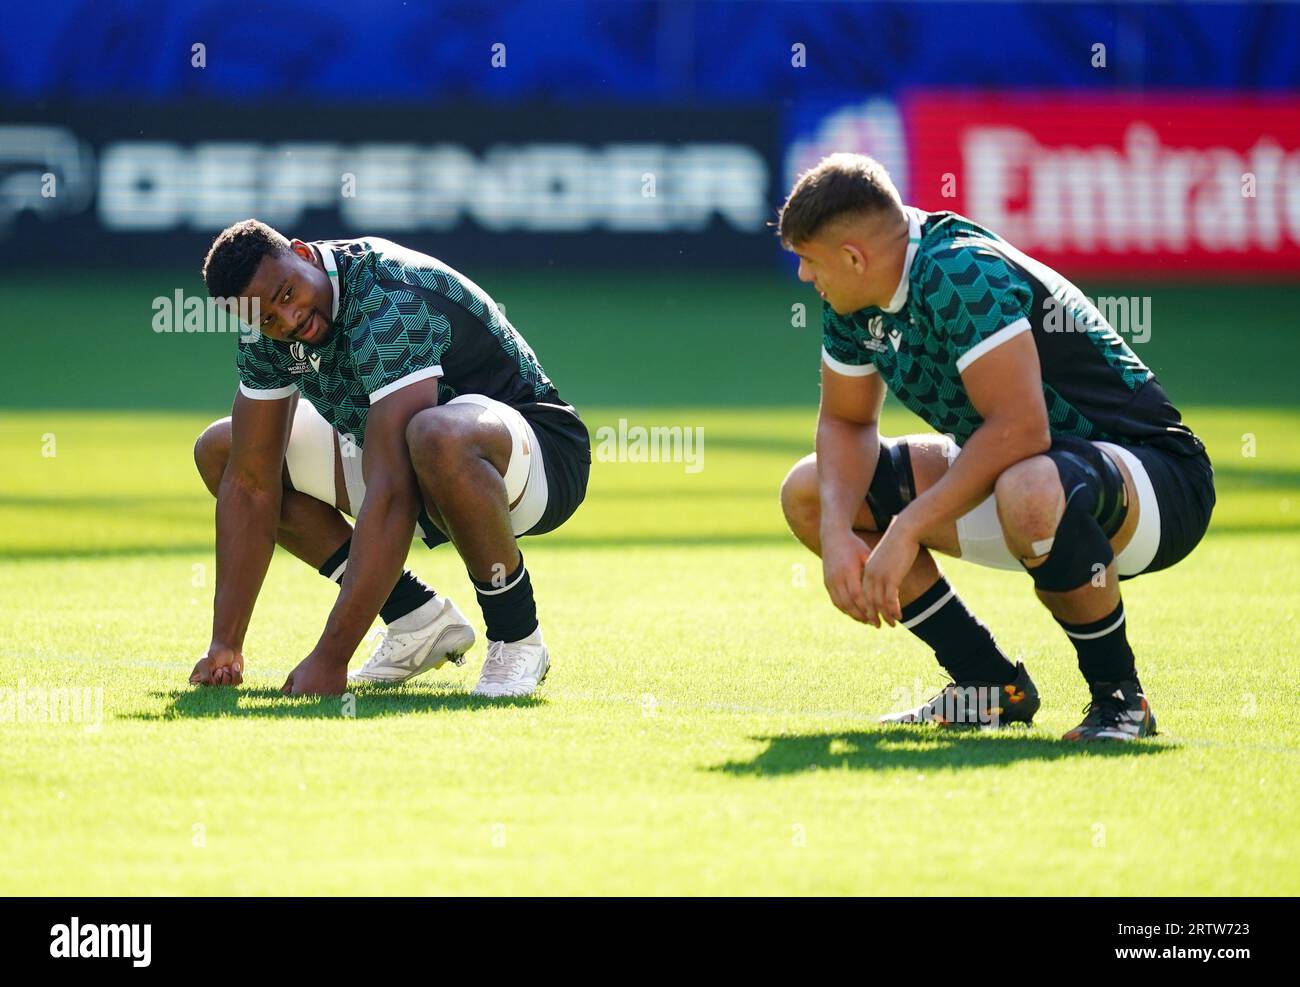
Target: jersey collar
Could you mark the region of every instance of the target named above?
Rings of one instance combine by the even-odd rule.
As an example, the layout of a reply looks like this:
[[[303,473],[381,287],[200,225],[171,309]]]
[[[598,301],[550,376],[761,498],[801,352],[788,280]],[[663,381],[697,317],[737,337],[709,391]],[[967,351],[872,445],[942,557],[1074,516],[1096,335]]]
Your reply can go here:
[[[909,240],[900,281],[894,294],[889,303],[881,311],[892,314],[899,312],[907,302],[910,283],[910,273],[921,239],[921,226],[919,212],[913,207],[908,206],[903,208],[909,223]]]
[[[338,314],[340,289],[336,258],[331,249],[313,244],[313,249],[315,249],[321,261],[330,280],[333,296],[331,319],[336,319]]]

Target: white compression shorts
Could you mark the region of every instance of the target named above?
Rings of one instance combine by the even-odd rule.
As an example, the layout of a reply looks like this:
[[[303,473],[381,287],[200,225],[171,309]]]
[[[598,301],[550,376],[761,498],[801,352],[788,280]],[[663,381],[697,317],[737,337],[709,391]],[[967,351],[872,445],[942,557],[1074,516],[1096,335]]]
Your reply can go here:
[[[299,398],[294,415],[286,456],[286,463],[294,489],[336,507],[335,480],[336,442],[341,457],[350,515],[355,517],[364,501],[363,450],[352,443],[340,440],[335,430],[307,400]],[[448,404],[475,404],[501,421],[511,433],[512,451],[503,480],[505,484],[513,533],[519,535],[527,533],[541,519],[548,502],[548,489],[542,453],[531,425],[516,409],[494,399],[475,394],[465,394],[452,399]]]
[[[1116,557],[1118,575],[1131,576],[1143,572],[1152,562],[1160,542],[1160,511],[1152,484],[1144,466],[1131,452],[1113,443],[1097,442],[1098,446],[1127,467],[1136,488],[1139,513],[1137,528],[1128,544]],[[1023,567],[1006,546],[997,514],[995,498],[991,496],[957,520],[956,525],[962,559],[987,567],[1010,570],[1023,571]],[[961,450],[950,438],[946,448],[946,456],[950,467]]]

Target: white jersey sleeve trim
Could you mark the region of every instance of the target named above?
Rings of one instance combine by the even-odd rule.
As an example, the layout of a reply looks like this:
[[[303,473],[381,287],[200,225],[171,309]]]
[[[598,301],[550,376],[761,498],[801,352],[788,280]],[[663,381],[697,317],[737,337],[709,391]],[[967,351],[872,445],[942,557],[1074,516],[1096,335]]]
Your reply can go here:
[[[1023,317],[998,330],[978,343],[955,361],[959,373],[963,372],[973,362],[993,349],[1001,345],[1017,335],[1032,328],[1027,318]]]
[[[832,357],[823,346],[822,353],[822,359],[826,366],[834,372],[843,376],[858,377],[866,376],[877,372],[876,366],[868,362],[862,365],[853,365],[841,362]]]
[[[295,385],[287,385],[283,387],[270,389],[258,389],[249,387],[241,381],[239,385],[239,390],[244,396],[256,400],[279,400],[290,396],[296,393],[298,389]]]
[[[443,368],[439,365],[430,367],[413,372],[370,393],[369,398],[371,406],[384,397],[404,387],[430,378],[443,376]]]

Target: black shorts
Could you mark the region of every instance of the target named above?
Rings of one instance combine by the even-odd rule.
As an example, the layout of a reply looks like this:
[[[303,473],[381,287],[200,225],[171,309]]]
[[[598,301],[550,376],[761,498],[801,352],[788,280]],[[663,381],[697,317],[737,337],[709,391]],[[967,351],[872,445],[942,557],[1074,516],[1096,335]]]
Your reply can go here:
[[[1123,448],[1141,462],[1149,479],[1159,513],[1159,541],[1153,560],[1141,571],[1152,572],[1170,567],[1189,555],[1206,533],[1216,501],[1213,470],[1210,460],[1203,448],[1194,453],[1148,444],[1122,444]]]
[[[1058,453],[1071,453],[1100,470],[1109,469],[1105,459],[1124,465],[1134,477],[1140,513],[1137,527],[1120,556],[1124,560],[1119,579],[1168,568],[1190,554],[1206,532],[1215,503],[1213,469],[1201,443],[1189,435],[1146,443],[1093,442],[1072,436],[1057,435],[1047,455],[1063,468]],[[907,438],[881,439],[881,452],[866,498],[878,531],[887,530],[890,520],[915,498]],[[973,564],[1016,571],[1023,567],[1007,548],[996,509],[993,495],[956,521],[960,556]],[[960,450],[951,442],[947,455],[951,465]],[[1114,529],[1123,523],[1122,513]]]
[[[586,495],[591,462],[590,436],[586,426],[571,408],[555,405],[533,404],[518,409],[532,427],[542,451],[543,465],[547,483],[547,504],[540,520],[526,534],[530,536],[544,534],[557,528],[576,512]]]
[[[539,520],[520,537],[541,535],[556,529],[571,517],[585,498],[590,470],[591,454],[589,434],[585,425],[571,407],[561,404],[533,403],[514,406],[531,427],[539,445],[547,484],[547,502]],[[448,543],[450,538],[434,524],[423,507],[418,516],[419,536],[430,549]]]

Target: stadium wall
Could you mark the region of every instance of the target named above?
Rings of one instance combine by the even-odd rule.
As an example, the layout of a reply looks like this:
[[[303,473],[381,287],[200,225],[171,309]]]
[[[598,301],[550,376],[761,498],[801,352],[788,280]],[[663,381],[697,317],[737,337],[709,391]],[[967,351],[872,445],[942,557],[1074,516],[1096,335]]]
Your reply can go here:
[[[986,223],[1025,250],[1072,273],[1192,277],[1204,275],[1292,276],[1300,270],[1300,111],[1289,97],[1171,94],[1084,95],[1050,90],[978,93],[915,90],[896,100],[881,96],[796,115],[765,107],[624,107],[537,112],[519,108],[437,107],[420,113],[385,107],[338,107],[301,118],[288,105],[144,108],[125,121],[101,107],[0,110],[0,148],[8,174],[0,188],[0,262],[16,267],[65,262],[138,263],[201,255],[215,230],[252,214],[304,239],[384,234],[461,264],[750,267],[775,263],[780,254],[770,226],[776,206],[798,172],[833,150],[869,152],[887,164],[907,199],[927,209],[953,209]]]
[[[233,26],[217,4],[131,3],[110,10],[67,1],[9,11],[0,46],[0,262],[20,268],[77,260],[107,265],[194,256],[229,221],[256,214],[304,238],[386,234],[461,264],[748,268],[782,262],[769,222],[795,175],[830,150],[862,151],[885,161],[908,199],[928,209],[954,209],[987,223],[1042,259],[1083,275],[1291,277],[1300,269],[1300,4],[1175,4],[508,2],[484,6],[324,3],[276,6]]]

